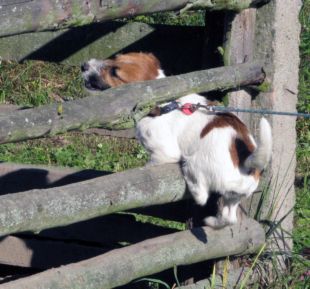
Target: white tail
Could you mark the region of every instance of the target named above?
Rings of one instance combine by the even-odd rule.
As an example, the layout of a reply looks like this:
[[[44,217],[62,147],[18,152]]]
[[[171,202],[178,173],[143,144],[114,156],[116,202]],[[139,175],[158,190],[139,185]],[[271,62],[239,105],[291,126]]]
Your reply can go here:
[[[245,167],[249,168],[250,169],[259,169],[261,172],[267,166],[270,160],[272,152],[272,134],[271,127],[268,121],[264,118],[263,117],[260,121],[259,132],[258,142],[257,147],[253,153],[246,159],[245,163]]]

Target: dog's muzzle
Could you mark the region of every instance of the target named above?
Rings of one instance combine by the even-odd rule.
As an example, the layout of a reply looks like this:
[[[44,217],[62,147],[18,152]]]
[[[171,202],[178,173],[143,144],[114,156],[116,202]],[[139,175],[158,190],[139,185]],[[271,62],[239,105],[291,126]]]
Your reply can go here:
[[[82,64],[80,68],[82,73],[82,76],[84,80],[84,84],[87,89],[94,90],[104,90],[110,87],[103,81],[103,80],[101,76],[96,70],[92,69],[91,68],[90,64],[87,62],[86,62]]]

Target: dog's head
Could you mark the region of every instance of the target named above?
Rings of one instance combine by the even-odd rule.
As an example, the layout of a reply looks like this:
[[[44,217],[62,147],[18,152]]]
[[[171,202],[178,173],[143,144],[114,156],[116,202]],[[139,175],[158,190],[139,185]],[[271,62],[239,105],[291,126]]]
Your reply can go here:
[[[114,59],[100,60],[92,59],[82,64],[81,67],[82,74],[86,88],[94,90],[103,90],[112,87],[114,87],[128,83],[149,80],[154,80],[165,76],[160,68],[159,60],[151,53],[129,53],[116,56]]]

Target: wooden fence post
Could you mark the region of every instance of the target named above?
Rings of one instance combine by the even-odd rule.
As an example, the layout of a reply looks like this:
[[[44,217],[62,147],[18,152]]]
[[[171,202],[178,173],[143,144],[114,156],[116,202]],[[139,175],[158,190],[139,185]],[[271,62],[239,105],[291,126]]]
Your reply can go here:
[[[236,106],[284,111],[295,111],[298,91],[299,42],[300,25],[298,20],[298,16],[301,5],[301,0],[275,0],[257,9],[247,9],[236,15],[231,16],[229,24],[230,28],[225,54],[225,62],[230,65],[250,61],[254,59],[263,59],[266,76],[266,91],[258,94],[253,101],[248,93],[244,90],[232,93],[229,102],[230,106]],[[296,145],[295,118],[275,115],[268,118],[272,125],[273,135],[273,153],[270,168],[266,174],[266,181],[271,178],[270,189],[264,200],[264,205],[260,207],[260,218],[277,222],[288,213],[281,225],[288,232],[292,232],[293,222],[293,215],[292,210],[295,198],[294,190],[295,154]],[[280,239],[275,231],[275,236],[279,246],[277,250],[291,251],[292,247],[292,241],[285,232]],[[254,133],[257,129],[258,120],[261,116],[242,114],[240,116],[246,123],[250,124]],[[253,216],[257,213],[258,205],[261,195],[257,194],[253,197],[250,214]]]

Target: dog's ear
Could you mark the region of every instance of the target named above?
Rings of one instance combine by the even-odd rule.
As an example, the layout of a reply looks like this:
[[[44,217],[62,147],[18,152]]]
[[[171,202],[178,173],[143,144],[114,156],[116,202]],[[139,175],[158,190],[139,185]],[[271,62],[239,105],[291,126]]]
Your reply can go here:
[[[101,71],[101,76],[104,82],[108,84],[111,87],[113,87],[128,83],[156,79],[158,72],[160,68],[160,64],[156,57],[152,54],[140,53],[129,53],[119,55],[114,59],[109,59],[104,62],[105,66]]]
[[[123,84],[130,82],[132,82],[125,79],[123,79],[121,75],[122,73],[121,71],[122,69],[123,68],[115,64],[113,64],[107,69],[110,77],[112,79],[118,83],[118,85]]]
[[[116,61],[112,60],[107,60],[105,63],[104,68],[102,68],[101,73],[101,77],[104,82],[109,86],[111,87],[115,87],[123,84],[127,82],[121,78],[120,73],[121,67],[118,66],[120,65],[117,65]]]

